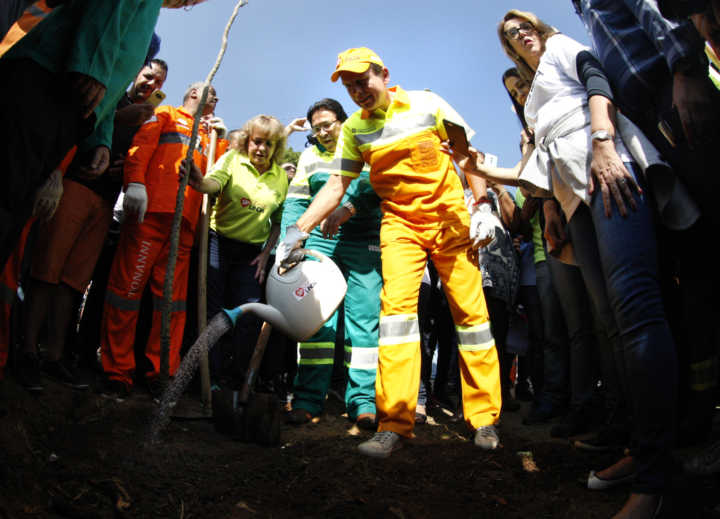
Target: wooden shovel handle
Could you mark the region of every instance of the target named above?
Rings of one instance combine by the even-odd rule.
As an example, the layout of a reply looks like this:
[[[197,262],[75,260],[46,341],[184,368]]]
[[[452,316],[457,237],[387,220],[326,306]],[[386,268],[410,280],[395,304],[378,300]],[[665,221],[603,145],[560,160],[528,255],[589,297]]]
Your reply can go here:
[[[238,400],[242,403],[246,403],[249,397],[250,391],[254,385],[261,362],[273,327],[266,321],[264,321],[253,353],[248,368],[247,375],[239,394]]]

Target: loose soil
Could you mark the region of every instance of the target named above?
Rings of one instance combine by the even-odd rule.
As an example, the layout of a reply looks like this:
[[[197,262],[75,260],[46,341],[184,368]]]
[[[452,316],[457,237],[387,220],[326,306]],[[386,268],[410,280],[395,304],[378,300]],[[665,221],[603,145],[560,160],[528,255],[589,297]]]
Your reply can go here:
[[[486,452],[474,447],[464,424],[452,421],[441,409],[434,410],[428,424],[416,427],[417,438],[386,460],[369,459],[358,454],[355,446],[371,434],[348,423],[342,404],[330,396],[325,413],[314,423],[298,427],[283,426],[280,446],[268,447],[234,441],[215,432],[213,424],[205,420],[174,420],[162,435],[161,443],[149,444],[149,424],[157,405],[139,390],[123,403],[107,399],[91,391],[74,391],[48,381],[44,394],[33,397],[9,379],[4,382],[0,404],[8,412],[0,421],[0,518],[211,518],[302,517],[345,518],[387,517],[392,518],[474,517],[531,518],[607,518],[620,508],[627,495],[627,488],[602,493],[585,490],[588,471],[611,463],[619,454],[591,454],[574,450],[567,441],[552,440],[547,426],[522,427],[520,417],[528,410],[504,414],[500,430],[502,445],[496,452]],[[703,512],[718,495],[716,479],[704,479],[683,483],[674,507],[668,507],[666,517],[706,517]]]

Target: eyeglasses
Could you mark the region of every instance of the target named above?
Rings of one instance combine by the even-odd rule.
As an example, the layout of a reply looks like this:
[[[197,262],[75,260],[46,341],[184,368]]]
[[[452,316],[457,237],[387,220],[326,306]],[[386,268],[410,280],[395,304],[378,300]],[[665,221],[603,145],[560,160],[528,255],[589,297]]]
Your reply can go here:
[[[321,123],[315,126],[312,126],[311,129],[312,135],[316,136],[322,132],[329,132],[338,121],[337,119],[333,121]]]
[[[524,31],[526,33],[533,31],[535,28],[533,24],[529,22],[524,22],[519,25],[505,31],[506,36],[512,39],[518,39],[520,35],[520,31]]]

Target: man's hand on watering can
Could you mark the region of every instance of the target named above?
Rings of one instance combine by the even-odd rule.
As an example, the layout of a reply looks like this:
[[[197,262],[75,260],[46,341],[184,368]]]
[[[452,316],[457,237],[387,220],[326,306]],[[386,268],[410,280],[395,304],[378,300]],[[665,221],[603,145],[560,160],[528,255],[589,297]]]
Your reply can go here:
[[[308,238],[308,234],[302,231],[295,224],[287,227],[284,239],[278,244],[276,251],[276,264],[282,266],[290,260],[293,251],[301,246],[303,241]]]

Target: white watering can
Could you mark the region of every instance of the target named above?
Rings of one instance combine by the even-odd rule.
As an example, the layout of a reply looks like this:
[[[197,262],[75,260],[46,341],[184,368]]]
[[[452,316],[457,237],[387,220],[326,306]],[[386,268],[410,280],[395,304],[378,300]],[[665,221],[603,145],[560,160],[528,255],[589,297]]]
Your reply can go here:
[[[248,303],[230,310],[224,310],[234,324],[239,316],[244,312],[252,312],[289,336],[299,341],[306,340],[316,333],[333,314],[344,298],[347,288],[346,282],[340,270],[330,258],[316,251],[304,249],[300,252],[315,258],[320,261],[302,261],[281,274],[274,265],[271,270],[266,287],[266,297],[268,304]]]

